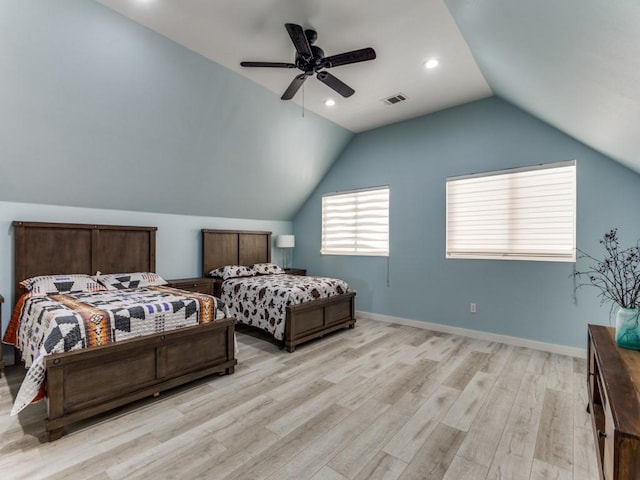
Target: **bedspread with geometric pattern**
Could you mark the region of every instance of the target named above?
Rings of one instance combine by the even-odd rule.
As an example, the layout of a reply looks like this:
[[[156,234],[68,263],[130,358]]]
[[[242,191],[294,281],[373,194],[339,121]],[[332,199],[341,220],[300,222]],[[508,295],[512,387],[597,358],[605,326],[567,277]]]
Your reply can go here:
[[[168,331],[210,322],[227,316],[225,310],[218,308],[219,304],[215,297],[162,286],[133,289],[72,293],[44,296],[23,295],[16,306],[3,342],[19,347],[28,370],[17,396],[11,414],[15,415],[30,403],[44,397],[45,370],[44,359],[47,355],[98,346],[160,332]]]

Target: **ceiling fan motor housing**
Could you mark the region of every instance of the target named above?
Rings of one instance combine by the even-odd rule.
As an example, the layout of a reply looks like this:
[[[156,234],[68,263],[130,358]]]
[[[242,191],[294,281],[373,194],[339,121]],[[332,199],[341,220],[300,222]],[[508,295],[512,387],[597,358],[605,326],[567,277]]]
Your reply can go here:
[[[296,53],[295,59],[295,63],[298,68],[308,74],[310,74],[322,68],[326,67],[324,59],[324,51],[319,47],[314,45],[310,47],[313,56],[309,57],[300,53]]]

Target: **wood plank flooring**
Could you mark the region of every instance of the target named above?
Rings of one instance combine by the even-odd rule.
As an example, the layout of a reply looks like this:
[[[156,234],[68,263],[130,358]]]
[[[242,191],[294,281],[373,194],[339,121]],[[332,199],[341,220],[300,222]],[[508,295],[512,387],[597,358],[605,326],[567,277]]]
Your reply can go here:
[[[376,479],[515,480],[560,479],[589,480],[598,478],[590,421],[586,411],[585,361],[544,352],[396,325],[360,320],[355,329],[342,331],[303,346],[291,355],[255,334],[238,333],[239,363],[234,375],[208,378],[75,426],[60,441],[44,443],[44,404],[31,405],[16,417],[9,417],[11,405],[23,376],[23,368],[9,367],[0,380],[0,479],[216,479],[372,480]]]

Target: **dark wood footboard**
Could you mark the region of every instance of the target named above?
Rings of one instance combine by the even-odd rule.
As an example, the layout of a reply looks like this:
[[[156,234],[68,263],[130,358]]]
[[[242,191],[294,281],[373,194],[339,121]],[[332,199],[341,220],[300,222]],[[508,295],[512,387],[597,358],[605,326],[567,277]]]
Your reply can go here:
[[[296,345],[325,335],[336,330],[354,326],[356,321],[354,304],[355,292],[350,292],[345,294],[287,307],[285,330],[285,347],[289,352],[293,352]]]
[[[52,355],[46,358],[48,402],[48,417],[45,423],[49,440],[54,440],[62,436],[65,426],[146,397],[158,395],[163,391],[215,373],[233,373],[236,363],[234,341],[234,318],[229,318],[215,322],[157,334],[89,349]]]

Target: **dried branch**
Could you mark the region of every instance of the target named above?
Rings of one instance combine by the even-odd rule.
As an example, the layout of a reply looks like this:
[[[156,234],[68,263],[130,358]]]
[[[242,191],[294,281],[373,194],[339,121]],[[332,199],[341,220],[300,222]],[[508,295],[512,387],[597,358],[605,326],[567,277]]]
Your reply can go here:
[[[587,259],[590,263],[585,271],[577,271],[572,275],[581,281],[576,284],[576,289],[586,286],[597,288],[601,304],[611,302],[623,308],[637,308],[640,303],[640,239],[634,246],[620,251],[617,229],[612,229],[603,236],[599,243],[604,247],[606,253],[602,261],[578,249],[578,259]]]

